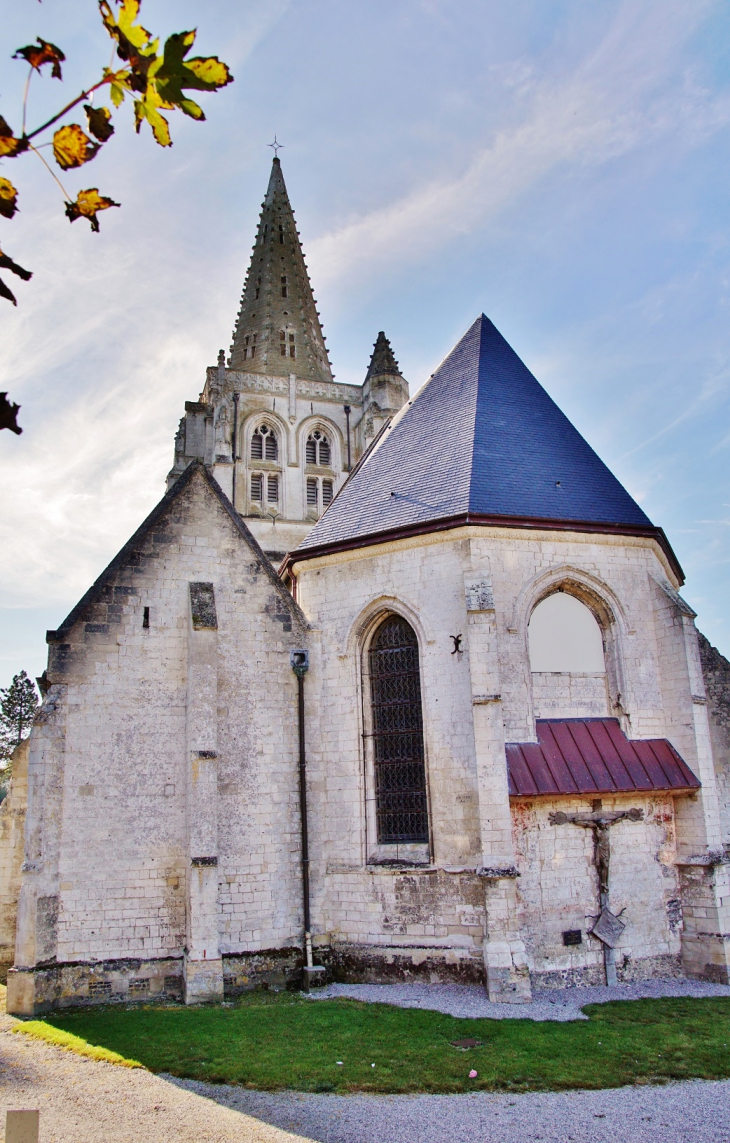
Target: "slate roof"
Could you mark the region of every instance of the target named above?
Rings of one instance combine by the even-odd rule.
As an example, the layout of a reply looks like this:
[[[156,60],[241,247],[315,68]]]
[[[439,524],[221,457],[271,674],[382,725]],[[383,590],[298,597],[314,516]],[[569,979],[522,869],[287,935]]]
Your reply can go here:
[[[289,560],[315,549],[341,545],[406,529],[416,531],[451,520],[539,525],[543,522],[584,530],[612,531],[655,535],[663,544],[680,577],[682,572],[665,538],[566,417],[486,316],[481,315],[414,399],[396,417],[370,455],[365,457],[322,518]]]
[[[666,790],[686,792],[700,788],[700,782],[667,739],[629,740],[621,729],[618,720],[610,718],[536,720],[538,743],[507,743],[506,750],[509,773],[509,791],[511,796],[553,796],[558,795],[628,793]]]

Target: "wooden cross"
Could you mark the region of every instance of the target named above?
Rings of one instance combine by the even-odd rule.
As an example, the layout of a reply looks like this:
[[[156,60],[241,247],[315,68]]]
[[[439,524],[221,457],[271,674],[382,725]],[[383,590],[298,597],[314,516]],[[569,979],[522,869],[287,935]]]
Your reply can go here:
[[[644,815],[643,809],[634,808],[624,811],[603,811],[600,800],[595,800],[592,812],[567,814],[561,811],[549,813],[549,822],[554,825],[572,824],[592,830],[594,843],[593,861],[598,873],[600,914],[593,931],[603,944],[606,985],[615,985],[617,981],[611,928],[617,929],[616,940],[623,926],[609,910],[610,828],[621,820],[641,821]]]

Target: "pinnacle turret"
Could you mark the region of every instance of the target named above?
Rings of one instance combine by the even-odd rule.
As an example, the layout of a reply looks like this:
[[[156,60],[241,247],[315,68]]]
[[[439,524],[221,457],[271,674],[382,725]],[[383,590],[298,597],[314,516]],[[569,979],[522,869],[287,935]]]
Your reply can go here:
[[[392,376],[402,376],[398,363],[395,358],[388,338],[380,330],[375,344],[366,376],[366,380],[385,375]]]
[[[332,372],[301,246],[278,157],[273,160],[270,180],[262,209],[256,238],[231,347],[230,367],[244,372],[281,376],[296,374],[299,378],[317,381],[333,381]]]

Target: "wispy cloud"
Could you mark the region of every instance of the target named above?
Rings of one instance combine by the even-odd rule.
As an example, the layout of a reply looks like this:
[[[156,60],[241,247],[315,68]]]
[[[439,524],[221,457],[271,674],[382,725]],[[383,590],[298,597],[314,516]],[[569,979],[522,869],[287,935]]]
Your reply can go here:
[[[681,50],[714,5],[707,0],[689,4],[681,0],[624,0],[606,34],[567,77],[537,79],[531,71],[520,79],[527,110],[521,123],[501,132],[475,154],[466,170],[455,179],[436,179],[390,203],[326,233],[310,246],[310,261],[318,282],[324,285],[382,271],[383,267],[419,260],[492,218],[556,167],[567,164],[578,166],[602,164],[670,133],[684,146],[693,146],[730,122],[730,99],[713,96],[695,83],[688,72],[677,74]]]

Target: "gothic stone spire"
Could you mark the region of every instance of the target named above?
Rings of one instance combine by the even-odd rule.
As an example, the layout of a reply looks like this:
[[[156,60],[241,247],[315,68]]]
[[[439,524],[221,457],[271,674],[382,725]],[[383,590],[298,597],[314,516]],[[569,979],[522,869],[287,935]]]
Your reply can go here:
[[[280,376],[296,375],[301,378],[316,381],[332,381],[332,372],[301,246],[278,157],[275,157],[260,220],[231,347],[230,368],[253,373]]]

